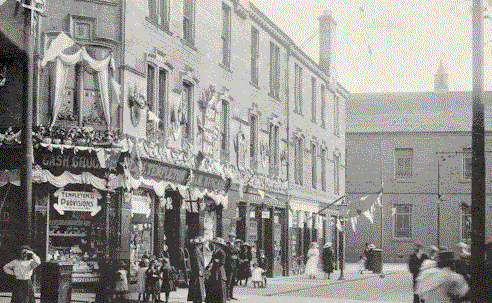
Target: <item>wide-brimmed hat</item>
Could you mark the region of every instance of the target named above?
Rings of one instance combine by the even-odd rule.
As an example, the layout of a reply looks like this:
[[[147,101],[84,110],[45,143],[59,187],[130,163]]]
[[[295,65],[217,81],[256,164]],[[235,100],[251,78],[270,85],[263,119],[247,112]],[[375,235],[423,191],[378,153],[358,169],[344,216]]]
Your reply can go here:
[[[330,247],[332,246],[332,242],[326,242],[323,247],[325,248]]]
[[[376,248],[374,244],[371,244],[367,247],[370,249],[375,249]]]
[[[32,248],[28,245],[23,245],[19,248],[19,252],[22,252],[24,250],[32,251]]]
[[[212,239],[212,242],[216,244],[222,245],[223,246],[227,246],[227,245],[224,239],[220,237],[216,237]]]
[[[463,249],[468,249],[469,247],[469,245],[463,242],[458,242],[460,243],[456,244],[457,246]]]
[[[189,240],[190,245],[191,244],[203,244],[204,242],[204,241],[203,237],[196,237]]]

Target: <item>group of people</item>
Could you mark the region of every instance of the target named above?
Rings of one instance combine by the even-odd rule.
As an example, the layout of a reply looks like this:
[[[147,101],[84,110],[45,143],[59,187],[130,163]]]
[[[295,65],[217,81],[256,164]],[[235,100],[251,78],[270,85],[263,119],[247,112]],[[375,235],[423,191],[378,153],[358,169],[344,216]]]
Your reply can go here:
[[[414,253],[410,256],[408,266],[413,277],[414,303],[419,303],[423,302],[428,303],[440,302],[438,303],[466,302],[469,289],[469,272],[468,270],[470,254],[469,245],[461,242],[457,245],[462,249],[458,259],[454,260],[454,253],[443,247],[430,246],[426,249],[420,244],[416,243]]]
[[[138,298],[138,302],[151,302],[153,303],[161,301],[161,293],[165,292],[165,302],[168,302],[169,298],[170,292],[176,290],[175,284],[176,280],[176,269],[171,266],[169,257],[156,258],[155,256],[148,257],[144,256],[140,262],[137,278],[136,290],[139,295]]]
[[[317,242],[313,242],[310,249],[308,251],[308,259],[306,264],[305,273],[309,279],[316,279],[319,271],[318,269],[320,258],[320,253]],[[332,242],[326,242],[323,247],[321,254],[322,270],[324,273],[324,278],[329,280],[331,274],[334,270],[334,255],[332,249]]]

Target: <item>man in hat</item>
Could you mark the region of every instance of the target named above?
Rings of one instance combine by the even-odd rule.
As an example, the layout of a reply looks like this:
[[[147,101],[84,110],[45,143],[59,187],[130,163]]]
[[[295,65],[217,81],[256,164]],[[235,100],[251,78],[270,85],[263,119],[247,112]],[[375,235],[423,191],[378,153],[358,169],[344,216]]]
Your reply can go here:
[[[205,268],[203,250],[203,245],[204,241],[202,237],[197,237],[190,240],[189,246],[190,260],[191,271],[190,276],[190,280],[187,301],[191,301],[195,303],[202,303],[205,299],[205,281],[204,274]]]
[[[420,243],[415,243],[414,247],[415,247],[414,251],[410,256],[408,264],[409,270],[411,272],[413,279],[414,299],[414,303],[420,303],[420,297],[415,293],[416,287],[416,280],[419,274],[422,263],[428,258],[427,254],[425,254],[423,247]]]
[[[211,241],[213,252],[211,260],[207,267],[210,272],[210,276],[206,282],[206,303],[225,303],[227,299],[227,277],[225,267],[224,267],[226,255],[225,251],[228,247],[224,240],[220,237],[216,237]]]
[[[239,248],[236,244],[236,236],[232,231],[229,235],[229,241],[226,246],[229,248],[226,259],[225,266],[227,278],[227,293],[228,299],[235,300],[237,299],[233,297],[233,289],[236,283],[237,265],[238,264]]]

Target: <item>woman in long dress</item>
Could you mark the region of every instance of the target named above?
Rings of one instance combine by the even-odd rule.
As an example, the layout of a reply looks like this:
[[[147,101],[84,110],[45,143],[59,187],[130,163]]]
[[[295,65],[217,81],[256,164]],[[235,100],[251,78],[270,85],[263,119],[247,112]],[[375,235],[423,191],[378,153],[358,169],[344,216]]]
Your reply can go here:
[[[217,237],[211,241],[214,250],[211,261],[207,267],[210,273],[205,285],[206,289],[206,303],[226,303],[227,299],[226,287],[226,283],[227,279],[225,269],[225,262],[226,254],[224,250],[227,249],[227,245],[223,239]]]
[[[318,273],[318,267],[319,255],[318,244],[315,242],[313,242],[311,247],[308,252],[308,260],[306,264],[305,274],[311,279],[316,279],[316,277]]]

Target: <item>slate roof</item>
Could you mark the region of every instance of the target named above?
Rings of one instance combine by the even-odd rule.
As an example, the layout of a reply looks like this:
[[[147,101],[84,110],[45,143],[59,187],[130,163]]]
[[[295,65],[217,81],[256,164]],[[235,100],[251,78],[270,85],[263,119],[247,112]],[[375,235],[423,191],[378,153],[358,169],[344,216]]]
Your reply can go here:
[[[364,133],[387,132],[471,132],[472,120],[472,92],[457,91],[455,92],[422,92],[368,93],[351,94],[347,100],[346,107],[346,116],[347,132],[360,132]],[[492,119],[491,106],[492,92],[485,92],[485,130],[492,130]]]

